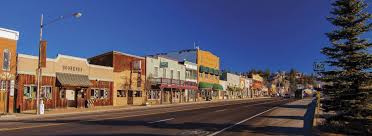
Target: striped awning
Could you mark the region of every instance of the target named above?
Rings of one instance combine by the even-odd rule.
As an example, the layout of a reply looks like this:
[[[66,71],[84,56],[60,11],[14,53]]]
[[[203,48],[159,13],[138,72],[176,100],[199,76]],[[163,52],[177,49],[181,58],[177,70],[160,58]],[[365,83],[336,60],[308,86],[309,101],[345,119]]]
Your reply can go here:
[[[89,79],[87,75],[70,74],[68,73],[56,73],[56,76],[59,83],[63,86],[81,87],[88,87],[92,86],[92,84]]]

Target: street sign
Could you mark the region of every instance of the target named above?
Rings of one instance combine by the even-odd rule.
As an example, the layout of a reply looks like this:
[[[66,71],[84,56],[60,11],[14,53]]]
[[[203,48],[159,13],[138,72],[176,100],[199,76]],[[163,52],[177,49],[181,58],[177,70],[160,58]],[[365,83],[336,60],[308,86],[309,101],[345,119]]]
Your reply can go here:
[[[325,70],[325,65],[323,63],[319,62],[314,62],[314,66],[313,67],[314,71],[319,72],[321,72]]]
[[[168,62],[160,62],[160,68],[167,68],[168,66]]]

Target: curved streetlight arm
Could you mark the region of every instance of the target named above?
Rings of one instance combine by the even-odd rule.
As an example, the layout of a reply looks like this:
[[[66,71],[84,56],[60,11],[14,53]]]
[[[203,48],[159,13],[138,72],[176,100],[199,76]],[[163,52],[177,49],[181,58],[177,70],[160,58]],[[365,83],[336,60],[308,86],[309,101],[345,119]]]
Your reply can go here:
[[[65,15],[63,16],[59,16],[59,17],[55,19],[50,21],[50,22],[44,23],[40,26],[42,27],[45,27],[46,26],[54,23],[67,18],[67,17],[71,17],[80,18],[82,15],[82,13],[78,12],[77,13]]]

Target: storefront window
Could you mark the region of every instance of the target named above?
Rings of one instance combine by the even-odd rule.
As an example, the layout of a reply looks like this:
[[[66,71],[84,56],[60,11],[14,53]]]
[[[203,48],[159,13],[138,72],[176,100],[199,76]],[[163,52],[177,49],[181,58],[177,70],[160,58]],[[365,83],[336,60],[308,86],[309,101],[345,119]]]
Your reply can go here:
[[[117,97],[126,97],[126,91],[124,90],[117,90]]]
[[[142,97],[142,92],[140,91],[135,91],[135,97]]]
[[[48,99],[52,99],[52,87],[50,86],[43,86],[42,88],[42,92],[41,96],[44,98]]]
[[[66,90],[65,89],[61,89],[60,92],[60,97],[61,99],[65,99],[66,97]]]
[[[96,98],[96,94],[95,91],[97,90],[91,89],[90,93],[91,99],[95,99]]]
[[[109,92],[107,90],[109,89],[91,89],[91,99],[101,99],[108,98],[109,96]]]
[[[7,86],[7,81],[3,80],[1,81],[0,82],[0,90],[6,90]]]
[[[160,99],[160,91],[156,90],[150,90],[148,93],[148,99]]]
[[[36,95],[37,87],[33,85],[26,85],[24,86],[24,90],[23,94],[24,92],[23,96],[24,94],[24,99],[29,99],[36,98]]]

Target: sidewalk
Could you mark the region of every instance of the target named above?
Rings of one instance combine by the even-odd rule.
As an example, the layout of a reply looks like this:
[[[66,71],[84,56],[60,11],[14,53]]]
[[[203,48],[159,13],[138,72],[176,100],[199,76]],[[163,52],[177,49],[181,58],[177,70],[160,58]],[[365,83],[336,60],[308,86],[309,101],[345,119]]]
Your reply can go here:
[[[313,99],[311,98],[307,98],[296,101],[280,106],[272,111],[265,114],[254,119],[247,124],[249,129],[247,131],[248,135],[288,135],[312,135],[311,128],[312,128],[313,120],[315,109],[315,102],[312,103]]]
[[[16,113],[5,115],[0,115],[0,121],[3,120],[15,120],[30,119],[48,117],[54,117],[66,115],[91,114],[90,113],[111,112],[115,111],[132,110],[148,109],[155,108],[168,107],[186,105],[198,104],[211,103],[225,102],[232,101],[238,101],[249,100],[260,99],[271,98],[269,97],[261,97],[259,98],[252,98],[240,99],[222,100],[204,101],[194,102],[182,103],[166,104],[158,105],[138,106],[99,106],[92,108],[73,108],[55,109],[45,110],[45,114],[43,115],[35,115],[36,111],[35,110],[31,111],[27,111],[20,113]]]

